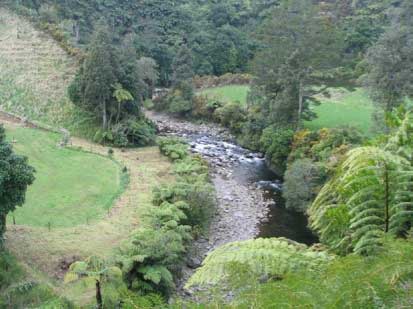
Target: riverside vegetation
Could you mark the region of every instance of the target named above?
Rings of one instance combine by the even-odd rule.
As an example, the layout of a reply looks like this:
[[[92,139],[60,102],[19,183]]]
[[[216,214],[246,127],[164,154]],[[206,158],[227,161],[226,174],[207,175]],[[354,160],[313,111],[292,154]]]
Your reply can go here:
[[[413,4],[409,0],[324,1],[294,0],[238,1],[117,1],[5,0],[0,7],[0,82],[0,121],[6,125],[0,127],[0,308],[247,308],[302,307],[327,308],[410,308],[413,304],[413,194],[413,152],[412,79]],[[210,252],[186,283],[180,282],[192,245],[197,238],[208,239],[208,226],[216,211],[215,189],[205,159],[191,153],[191,146],[180,137],[156,137],[157,127],[144,112],[143,105],[159,112],[198,123],[210,121],[228,129],[240,145],[263,155],[268,166],[283,179],[282,195],[287,208],[304,213],[319,242],[308,246],[286,238],[261,238],[228,243]],[[159,96],[157,87],[169,88]]]

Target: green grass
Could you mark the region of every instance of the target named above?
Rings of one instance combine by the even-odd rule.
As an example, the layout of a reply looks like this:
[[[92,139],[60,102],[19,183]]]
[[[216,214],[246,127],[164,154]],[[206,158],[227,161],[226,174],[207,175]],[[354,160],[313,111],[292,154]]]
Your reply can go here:
[[[16,140],[14,147],[17,153],[25,155],[29,158],[29,163],[36,168],[36,179],[33,185],[28,188],[25,207],[19,207],[14,213],[17,225],[23,225],[47,227],[50,222],[52,227],[67,227],[79,225],[101,218],[106,214],[121,189],[120,168],[115,162],[105,157],[86,152],[57,146],[60,139],[59,134],[26,128],[11,128],[6,128],[7,138]],[[9,225],[12,221],[9,215]]]
[[[206,89],[200,92],[201,95],[205,95],[210,98],[214,98],[228,102],[238,102],[243,105],[245,105],[247,101],[247,96],[250,89],[249,85],[230,85],[226,86]]]
[[[372,125],[373,104],[363,89],[358,89],[352,92],[347,91],[339,88],[331,92],[331,98],[322,98],[322,105],[312,107],[318,118],[310,122],[306,122],[306,127],[312,130],[345,126],[351,126],[357,128],[363,133],[367,135],[371,134],[370,130]]]

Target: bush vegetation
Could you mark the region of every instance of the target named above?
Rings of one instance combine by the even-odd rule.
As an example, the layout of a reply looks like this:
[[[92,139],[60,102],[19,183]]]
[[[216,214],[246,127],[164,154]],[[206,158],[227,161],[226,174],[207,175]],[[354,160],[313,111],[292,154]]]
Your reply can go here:
[[[159,292],[168,296],[174,289],[174,278],[179,275],[191,239],[206,228],[215,205],[214,190],[209,181],[207,164],[199,157],[190,155],[187,145],[182,140],[174,138],[162,138],[158,141],[161,152],[170,158],[174,163],[175,183],[156,187],[153,193],[153,207],[144,215],[144,226],[134,233],[129,243],[121,249],[121,255],[118,262],[125,275],[126,282],[129,288],[142,294],[155,293]]]

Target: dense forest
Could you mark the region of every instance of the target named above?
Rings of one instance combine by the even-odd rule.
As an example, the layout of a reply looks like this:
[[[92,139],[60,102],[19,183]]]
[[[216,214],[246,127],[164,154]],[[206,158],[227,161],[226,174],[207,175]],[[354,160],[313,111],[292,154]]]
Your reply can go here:
[[[413,102],[413,3],[409,0],[179,0],[173,1],[151,0],[4,0],[0,5],[0,131],[0,307],[9,308],[340,308],[410,308],[413,304]]]

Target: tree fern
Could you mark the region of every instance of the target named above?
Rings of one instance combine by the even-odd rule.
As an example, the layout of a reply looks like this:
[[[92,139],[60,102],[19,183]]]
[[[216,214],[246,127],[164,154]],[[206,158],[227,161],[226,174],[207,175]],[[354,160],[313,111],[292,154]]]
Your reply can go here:
[[[405,232],[411,225],[413,218],[413,170],[408,160],[391,152],[374,147],[362,147],[351,150],[348,154],[347,158],[339,169],[336,176],[323,188],[309,210],[310,222],[311,227],[319,233],[321,241],[344,253],[351,251],[361,254],[368,254],[380,247],[382,236],[386,233],[397,234]]]
[[[299,269],[304,269],[309,270],[315,269],[333,258],[324,252],[317,252],[310,249],[306,246],[283,239],[271,238],[273,239],[259,239],[230,243],[219,248],[208,255],[203,264],[190,279],[187,284],[186,288],[193,286],[215,285],[225,281],[231,274],[231,267],[234,263],[241,264],[250,270],[257,276],[267,275],[268,276],[282,276],[292,271]]]

